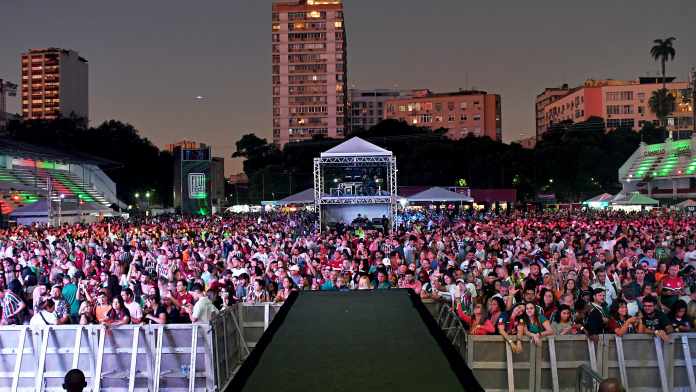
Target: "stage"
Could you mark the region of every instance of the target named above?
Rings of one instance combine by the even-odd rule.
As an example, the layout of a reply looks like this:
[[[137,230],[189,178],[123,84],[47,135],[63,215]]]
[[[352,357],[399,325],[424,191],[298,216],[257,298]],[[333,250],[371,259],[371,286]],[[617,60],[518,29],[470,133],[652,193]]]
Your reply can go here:
[[[252,353],[239,370],[228,390],[251,392],[284,391],[383,391],[420,392],[424,390],[451,391],[478,391],[482,390],[462,358],[452,346],[416,294],[409,290],[369,291],[344,292],[301,292],[293,295],[280,310]]]

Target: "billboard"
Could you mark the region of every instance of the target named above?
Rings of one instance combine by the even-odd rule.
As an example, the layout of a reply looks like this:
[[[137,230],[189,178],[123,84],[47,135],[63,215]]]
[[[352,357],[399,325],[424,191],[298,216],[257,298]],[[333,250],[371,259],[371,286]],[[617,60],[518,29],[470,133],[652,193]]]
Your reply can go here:
[[[183,188],[181,193],[182,199],[181,209],[183,214],[188,214],[207,215],[211,213],[210,182],[210,161],[204,160],[202,161],[185,161],[181,162],[182,175],[181,184]]]

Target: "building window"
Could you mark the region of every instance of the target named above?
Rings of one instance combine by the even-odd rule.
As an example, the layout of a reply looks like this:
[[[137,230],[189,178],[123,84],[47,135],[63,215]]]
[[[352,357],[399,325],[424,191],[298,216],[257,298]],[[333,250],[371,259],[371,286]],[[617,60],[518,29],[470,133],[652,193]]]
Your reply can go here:
[[[435,103],[435,111],[439,113],[440,112],[442,112],[443,107],[442,103],[438,102],[439,103]]]
[[[461,102],[460,105],[460,109],[464,110],[467,109],[468,105],[467,106],[467,102]]]
[[[620,105],[607,105],[606,110],[607,108],[607,114],[610,115],[615,115],[620,114]]]
[[[451,122],[452,122],[456,121],[456,117],[454,113],[450,113],[448,117],[448,121]]]
[[[481,117],[479,116],[481,115],[474,115],[473,118],[474,121],[479,121]]]
[[[454,102],[448,102],[448,109],[449,111],[453,111],[455,110],[455,106]]]

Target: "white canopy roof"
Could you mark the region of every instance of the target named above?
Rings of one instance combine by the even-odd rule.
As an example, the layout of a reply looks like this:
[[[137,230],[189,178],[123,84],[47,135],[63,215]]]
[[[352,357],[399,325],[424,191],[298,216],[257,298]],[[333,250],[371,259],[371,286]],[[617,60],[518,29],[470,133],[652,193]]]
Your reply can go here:
[[[473,202],[474,199],[465,195],[451,191],[441,187],[433,187],[411,196],[406,199],[410,202]]]
[[[354,137],[350,139],[322,153],[321,152],[321,157],[338,157],[361,156],[393,156],[392,152],[364,140],[358,137]]]
[[[314,203],[314,191],[313,187],[308,189],[303,191],[289,196],[277,202],[281,205],[302,204],[310,204]]]

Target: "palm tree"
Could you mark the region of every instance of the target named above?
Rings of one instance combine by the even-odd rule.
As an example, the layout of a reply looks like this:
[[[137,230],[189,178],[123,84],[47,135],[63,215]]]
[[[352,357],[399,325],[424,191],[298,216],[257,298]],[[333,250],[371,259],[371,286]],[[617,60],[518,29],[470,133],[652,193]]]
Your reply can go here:
[[[663,85],[663,89],[666,89],[666,62],[674,59],[676,52],[673,46],[673,42],[677,39],[674,37],[670,37],[663,40],[661,39],[655,39],[654,42],[655,45],[652,47],[650,53],[654,60],[660,61],[661,65],[662,77]]]
[[[648,103],[652,111],[660,121],[660,126],[666,127],[665,119],[670,113],[674,112],[675,108],[675,97],[665,88],[653,91]]]
[[[662,126],[666,127],[665,118],[673,111],[674,97],[668,93],[666,86],[666,62],[674,59],[676,52],[673,46],[673,42],[677,39],[674,37],[670,37],[665,39],[654,39],[654,45],[650,52],[653,59],[661,63],[662,82],[663,86],[662,90],[655,91],[650,99],[650,106],[653,111],[660,120]]]

